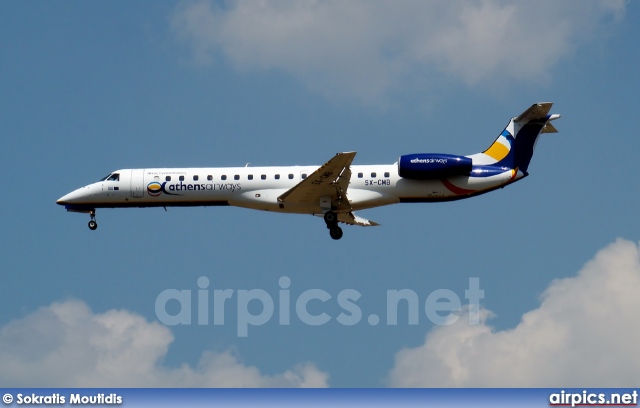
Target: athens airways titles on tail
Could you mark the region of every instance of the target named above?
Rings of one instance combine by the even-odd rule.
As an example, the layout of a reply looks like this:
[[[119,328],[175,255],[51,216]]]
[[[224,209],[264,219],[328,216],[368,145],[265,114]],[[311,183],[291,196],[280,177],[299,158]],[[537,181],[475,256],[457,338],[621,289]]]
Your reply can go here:
[[[448,201],[473,197],[505,186],[527,176],[529,165],[539,134],[558,132],[550,122],[561,116],[549,113],[553,103],[537,103],[510,121],[506,127],[489,148],[481,153],[465,156],[435,153],[410,154],[401,156],[397,163],[385,165],[352,165],[356,152],[338,153],[322,166],[182,168],[127,169],[115,171],[99,181],[78,189],[60,198],[57,202],[69,211],[90,214],[89,229],[96,230],[95,212],[97,208],[191,206],[235,206],[259,210],[289,213],[322,215],[332,238],[341,239],[343,232],[338,223],[373,227],[378,224],[355,215],[354,211],[396,203]]]

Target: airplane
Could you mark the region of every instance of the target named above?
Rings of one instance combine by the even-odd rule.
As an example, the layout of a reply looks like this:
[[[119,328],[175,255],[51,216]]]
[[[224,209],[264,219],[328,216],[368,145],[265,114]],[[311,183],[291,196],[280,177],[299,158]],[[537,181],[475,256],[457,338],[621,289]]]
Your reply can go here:
[[[380,224],[357,216],[354,211],[398,203],[439,202],[470,198],[504,187],[529,175],[528,169],[539,134],[558,132],[550,122],[559,118],[559,114],[549,114],[552,102],[536,103],[510,121],[488,149],[480,153],[465,156],[437,153],[423,153],[402,155],[396,163],[381,165],[351,165],[357,152],[340,152],[321,166],[190,168],[157,168],[116,170],[98,181],[70,192],[56,201],[70,212],[89,213],[89,229],[94,230],[98,227],[95,217],[97,208],[150,207],[224,206],[234,206],[266,211],[322,216],[332,238],[337,241],[344,235],[339,223],[363,226],[376,226]]]

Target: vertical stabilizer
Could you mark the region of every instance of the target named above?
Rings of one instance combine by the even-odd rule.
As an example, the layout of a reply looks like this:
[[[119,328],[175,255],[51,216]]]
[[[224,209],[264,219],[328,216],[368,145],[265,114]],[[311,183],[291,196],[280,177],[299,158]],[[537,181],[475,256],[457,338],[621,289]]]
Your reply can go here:
[[[553,104],[549,102],[535,104],[516,117],[511,119],[507,126],[490,147],[483,152],[472,156],[474,165],[493,165],[521,170],[526,175],[540,133],[554,133],[558,130],[549,122],[560,117],[560,115],[554,114],[550,115],[549,112]]]

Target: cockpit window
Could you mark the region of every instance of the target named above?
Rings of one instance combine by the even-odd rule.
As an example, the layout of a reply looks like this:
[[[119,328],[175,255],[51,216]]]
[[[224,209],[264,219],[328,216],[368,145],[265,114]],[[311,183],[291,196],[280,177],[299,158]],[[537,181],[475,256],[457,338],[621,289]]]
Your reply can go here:
[[[119,173],[112,173],[100,179],[99,181],[119,181]]]

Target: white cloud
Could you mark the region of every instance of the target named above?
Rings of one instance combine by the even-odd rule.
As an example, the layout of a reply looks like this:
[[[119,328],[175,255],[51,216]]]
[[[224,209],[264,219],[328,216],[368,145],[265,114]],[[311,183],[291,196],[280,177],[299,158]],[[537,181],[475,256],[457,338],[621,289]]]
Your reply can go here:
[[[620,239],[599,252],[575,277],[553,281],[543,295],[540,307],[523,315],[521,322],[513,330],[495,331],[485,323],[491,313],[484,311],[481,325],[470,326],[463,317],[453,325],[437,327],[427,335],[425,343],[419,347],[403,349],[396,356],[395,365],[390,374],[391,386],[410,387],[418,386],[439,387],[459,386],[468,387],[564,387],[575,386],[634,387],[640,383],[640,326],[637,321],[640,308],[640,250],[634,243]]]
[[[174,337],[168,328],[125,310],[111,310],[101,314],[94,314],[82,301],[65,301],[42,308],[23,318],[10,323],[0,329],[0,381],[4,386],[71,387],[315,387],[327,387],[328,376],[310,363],[301,364],[281,374],[273,376],[262,375],[256,367],[243,365],[231,352],[216,353],[208,351],[203,354],[196,368],[185,364],[177,368],[168,368],[160,365]]]
[[[482,81],[529,80],[540,82],[548,75],[549,69],[564,56],[590,40],[595,32],[601,32],[611,18],[618,19],[625,14],[625,0],[616,0],[587,2],[544,0],[533,2],[517,2],[502,0],[470,0],[463,2],[412,0],[395,1],[373,0],[343,0],[228,1],[222,6],[204,0],[184,2],[174,13],[172,24],[177,35],[189,42],[199,63],[210,63],[218,54],[242,70],[277,69],[297,77],[309,87],[323,94],[374,103],[390,91],[420,83],[437,82],[442,75],[473,85]]]
[[[491,313],[483,309],[481,324],[471,327],[465,315],[452,325],[437,327],[428,334],[423,345],[398,351],[389,379],[389,385],[407,387],[419,386],[440,387],[454,386],[475,387],[533,386],[538,387],[633,387],[640,383],[640,327],[637,316],[640,309],[640,248],[633,242],[620,239],[596,254],[575,277],[554,280],[544,293],[539,307],[523,315],[521,322],[514,329],[497,331],[486,323]],[[277,375],[263,375],[258,368],[246,365],[230,352],[204,352],[195,367],[185,364],[173,369],[161,364],[174,337],[168,328],[125,310],[111,310],[104,313],[93,313],[81,300],[54,303],[0,328],[0,382],[6,386],[131,387],[270,387],[275,386],[298,387],[327,386],[328,375],[309,363],[303,363]]]

